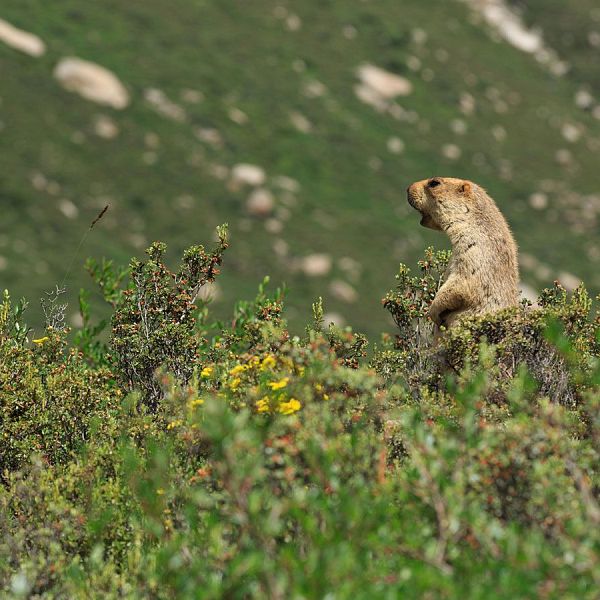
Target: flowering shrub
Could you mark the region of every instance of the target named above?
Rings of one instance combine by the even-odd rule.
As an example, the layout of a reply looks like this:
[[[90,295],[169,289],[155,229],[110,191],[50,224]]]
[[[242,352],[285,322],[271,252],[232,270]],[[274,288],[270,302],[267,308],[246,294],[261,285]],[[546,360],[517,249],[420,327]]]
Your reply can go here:
[[[153,244],[146,261],[134,261],[127,273],[114,274],[107,266],[91,268],[114,310],[109,343],[101,341],[88,313],[71,349],[64,330],[52,328],[33,340],[23,322],[24,303],[13,308],[7,294],[0,308],[0,587],[3,597],[259,598],[368,597],[595,598],[599,582],[600,511],[597,479],[600,389],[599,319],[582,287],[571,296],[557,286],[541,295],[539,310],[518,309],[467,321],[446,334],[437,348],[430,345],[426,314],[448,255],[429,250],[416,278],[402,265],[396,288],[383,299],[399,328],[396,335],[385,334],[368,357],[365,336],[323,324],[321,301],[313,305],[314,319],[302,336],[290,334],[283,316],[284,290],[269,293],[266,279],[254,300],[237,303],[230,321],[209,326],[207,306],[193,306],[196,289],[214,277],[227,241],[223,235],[214,253],[192,248],[178,273],[171,272],[163,262],[164,246]]]

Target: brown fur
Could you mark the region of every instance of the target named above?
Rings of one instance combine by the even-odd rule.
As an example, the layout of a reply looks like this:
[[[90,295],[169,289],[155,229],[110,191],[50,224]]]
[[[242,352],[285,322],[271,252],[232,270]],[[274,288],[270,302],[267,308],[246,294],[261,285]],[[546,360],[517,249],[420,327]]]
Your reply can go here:
[[[517,305],[519,301],[517,247],[506,221],[494,202],[484,189],[469,181],[453,178],[435,177],[413,183],[408,189],[408,203],[422,214],[421,225],[447,233],[452,243],[453,254],[444,276],[444,281],[431,304],[429,315],[436,325],[436,334],[441,326],[450,327],[461,317],[469,315],[479,315]]]

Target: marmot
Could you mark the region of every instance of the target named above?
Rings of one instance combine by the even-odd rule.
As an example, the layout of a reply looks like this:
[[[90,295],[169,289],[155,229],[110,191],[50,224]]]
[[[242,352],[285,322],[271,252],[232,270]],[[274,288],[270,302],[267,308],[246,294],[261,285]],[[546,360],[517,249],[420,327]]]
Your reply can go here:
[[[444,274],[444,280],[429,309],[429,315],[436,326],[436,336],[442,326],[449,328],[462,316],[482,314],[517,305],[519,301],[517,247],[507,223],[495,203],[483,188],[469,181],[453,178],[435,177],[413,183],[407,190],[408,203],[422,214],[421,225],[432,229],[446,232],[452,243],[452,257]]]

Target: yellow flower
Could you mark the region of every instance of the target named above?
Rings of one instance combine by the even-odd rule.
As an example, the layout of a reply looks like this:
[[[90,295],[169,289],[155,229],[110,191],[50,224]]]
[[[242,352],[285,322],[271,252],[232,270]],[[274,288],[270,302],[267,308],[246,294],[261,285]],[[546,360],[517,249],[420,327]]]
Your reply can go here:
[[[32,339],[33,343],[40,345],[49,340],[49,338],[48,336],[44,336],[44,337],[37,339]]]
[[[240,374],[249,369],[249,365],[243,365],[237,364],[234,368],[230,370],[230,375],[236,375]]]
[[[288,385],[289,379],[288,377],[285,377],[279,381],[273,382],[269,382],[267,385],[273,390],[278,390],[284,388]]]
[[[188,404],[189,408],[193,408],[192,409],[203,404],[204,404],[204,400],[200,398],[198,398],[191,400]]]
[[[229,386],[231,390],[236,390],[239,386],[241,382],[241,380],[239,377],[235,377],[229,384]]]
[[[167,426],[167,430],[170,430],[175,428],[181,425],[182,424],[182,420],[178,419],[175,420],[170,422]]]
[[[266,395],[262,399],[258,400],[255,404],[257,411],[260,413],[268,412],[270,407],[269,406],[269,399]]]
[[[301,404],[298,400],[294,398],[290,398],[290,400],[286,402],[281,402],[279,405],[279,412],[285,415],[290,415],[296,412],[301,409]]]
[[[164,495],[165,492],[163,488],[158,488],[156,491],[157,495]]]
[[[322,396],[323,400],[329,400],[329,395],[325,393],[323,393],[323,387],[320,383],[316,383],[315,385],[315,389],[317,392],[322,393]]]
[[[270,354],[269,353],[262,361],[260,368],[260,370],[264,371],[264,370],[272,368],[276,365],[276,360],[274,356]]]
[[[204,378],[208,378],[212,375],[213,371],[213,367],[211,366],[207,366],[203,368],[201,372],[201,377]]]

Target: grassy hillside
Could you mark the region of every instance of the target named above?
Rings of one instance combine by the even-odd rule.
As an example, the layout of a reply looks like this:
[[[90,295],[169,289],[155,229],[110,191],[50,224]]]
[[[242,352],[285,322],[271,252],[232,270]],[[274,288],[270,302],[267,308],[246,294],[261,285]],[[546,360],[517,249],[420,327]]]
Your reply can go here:
[[[418,227],[418,218],[407,205],[404,190],[411,181],[435,174],[465,176],[486,186],[509,218],[523,254],[523,278],[537,288],[566,272],[585,279],[593,291],[599,290],[597,220],[600,209],[598,163],[600,120],[574,103],[577,91],[595,76],[586,59],[587,45],[560,42],[592,11],[591,1],[577,0],[561,7],[560,27],[542,2],[532,3],[523,16],[529,24],[541,24],[549,44],[575,68],[557,77],[531,56],[498,39],[462,2],[382,1],[377,2],[307,1],[299,3],[256,0],[252,2],[184,0],[125,3],[118,0],[79,1],[5,0],[0,17],[43,38],[48,48],[43,57],[31,58],[0,43],[1,100],[0,109],[0,197],[4,211],[0,242],[2,286],[33,300],[62,279],[81,236],[101,207],[110,202],[110,211],[86,241],[67,284],[72,317],[79,285],[91,287],[81,266],[86,255],[123,260],[158,238],[167,241],[174,254],[196,240],[206,239],[217,223],[229,221],[234,238],[215,311],[228,314],[233,298],[250,296],[265,273],[293,288],[287,312],[293,328],[304,322],[312,300],[323,295],[327,310],[338,312],[357,328],[373,332],[387,324],[379,301],[400,261],[413,261],[429,243],[443,244],[441,237]],[[101,107],[61,88],[51,74],[57,61],[69,55],[97,62],[115,73],[129,90],[132,102],[123,112]],[[413,93],[392,103],[399,107],[382,114],[356,97],[357,66],[368,62],[409,79]],[[238,163],[252,163],[266,170],[266,186],[275,196],[274,222],[249,216],[245,207],[250,189],[231,186],[230,169]],[[332,271],[321,277],[310,277],[296,269],[300,259],[315,252],[332,257]],[[148,89],[160,89],[175,105],[175,118],[164,116],[147,99]],[[331,280],[346,282],[359,293],[342,301],[328,288]],[[106,117],[119,129],[114,139],[97,136],[97,119]],[[298,191],[282,190],[278,175],[298,181]]]

